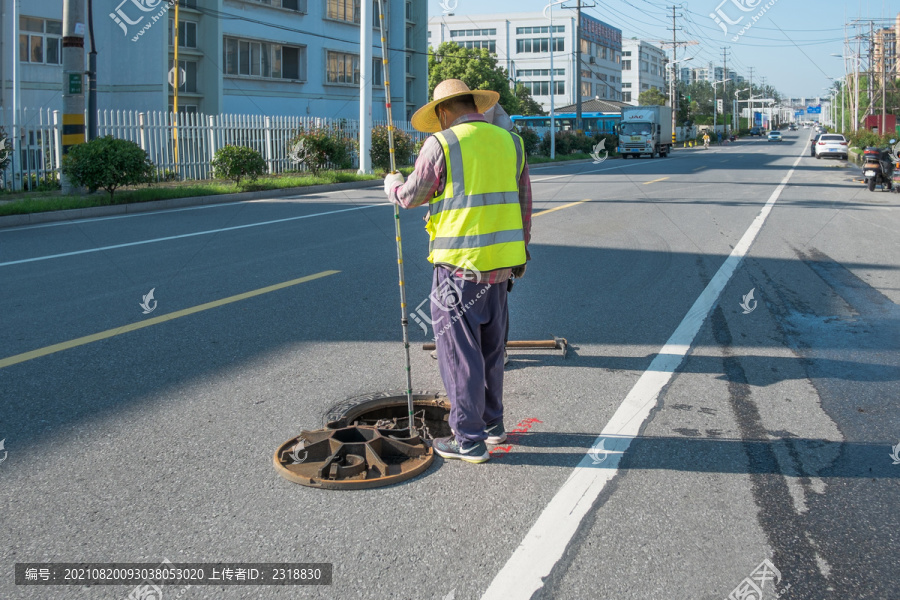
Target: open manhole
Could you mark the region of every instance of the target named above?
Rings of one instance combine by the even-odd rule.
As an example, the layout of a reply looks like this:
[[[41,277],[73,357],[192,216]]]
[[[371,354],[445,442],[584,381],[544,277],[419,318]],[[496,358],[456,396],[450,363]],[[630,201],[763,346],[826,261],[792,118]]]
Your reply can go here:
[[[355,424],[389,429],[404,430],[408,428],[408,403],[405,391],[393,391],[353,397],[331,408],[325,415],[324,423],[327,428],[335,429]],[[430,391],[413,391],[413,398],[415,426],[421,438],[428,440],[448,436],[452,433],[449,424],[450,404],[448,398],[441,393]]]
[[[415,430],[409,430],[407,397],[405,392],[387,392],[352,398],[333,407],[326,415],[326,428],[305,432],[279,446],[273,458],[275,468],[281,476],[293,482],[308,486],[329,489],[363,489],[390,485],[413,477],[425,471],[433,461],[433,450],[424,441],[451,434],[448,422],[450,404],[446,398],[435,392],[417,392],[413,394]]]

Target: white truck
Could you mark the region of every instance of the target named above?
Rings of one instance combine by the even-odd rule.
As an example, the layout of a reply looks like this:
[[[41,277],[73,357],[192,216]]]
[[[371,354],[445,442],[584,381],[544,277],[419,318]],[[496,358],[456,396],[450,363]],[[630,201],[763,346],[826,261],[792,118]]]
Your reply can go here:
[[[617,128],[618,138],[618,153],[624,158],[648,154],[651,158],[667,156],[672,146],[672,108],[667,106],[624,106],[622,110],[621,121]]]

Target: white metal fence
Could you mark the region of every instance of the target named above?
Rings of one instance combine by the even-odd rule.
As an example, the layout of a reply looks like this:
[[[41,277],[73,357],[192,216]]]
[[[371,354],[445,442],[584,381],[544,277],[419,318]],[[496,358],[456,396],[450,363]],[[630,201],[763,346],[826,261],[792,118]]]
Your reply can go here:
[[[291,116],[174,114],[160,111],[98,111],[98,134],[133,141],[145,151],[158,169],[157,180],[171,178],[199,180],[211,178],[210,162],[218,149],[228,145],[246,146],[258,150],[265,160],[270,174],[306,170],[305,165],[295,163],[290,157],[291,143],[300,128],[325,127],[338,129],[348,137],[358,140],[359,124],[357,120]],[[1,186],[15,190],[34,189],[40,184],[59,180],[62,153],[60,111],[21,109],[14,125],[11,110],[0,110],[0,140],[6,138],[5,149],[0,149],[0,167],[4,162],[4,153],[10,153],[5,168],[0,169]],[[414,130],[408,122],[394,124],[418,141],[428,136]],[[358,167],[358,156],[355,150],[352,154],[353,167]],[[374,121],[374,126],[386,125],[386,121]]]

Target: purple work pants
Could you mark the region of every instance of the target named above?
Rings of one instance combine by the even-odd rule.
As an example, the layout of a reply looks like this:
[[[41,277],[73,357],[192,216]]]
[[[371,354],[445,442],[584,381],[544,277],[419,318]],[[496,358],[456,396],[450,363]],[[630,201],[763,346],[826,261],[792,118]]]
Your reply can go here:
[[[486,438],[485,428],[495,425],[503,420],[504,335],[507,323],[507,282],[492,285],[469,281],[456,277],[446,268],[438,267],[434,269],[431,299],[431,311],[441,377],[451,405],[449,423],[460,444],[480,441]]]

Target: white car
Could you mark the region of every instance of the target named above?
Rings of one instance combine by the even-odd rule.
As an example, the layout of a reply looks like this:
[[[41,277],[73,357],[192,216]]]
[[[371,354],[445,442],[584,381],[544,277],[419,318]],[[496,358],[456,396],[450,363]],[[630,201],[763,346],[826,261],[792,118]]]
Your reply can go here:
[[[815,144],[815,155],[818,160],[825,156],[834,156],[846,160],[848,157],[848,140],[841,134],[822,133]]]
[[[774,142],[779,142],[783,141],[781,132],[776,130],[777,131],[771,131],[767,136],[767,141],[771,142],[776,141]]]

